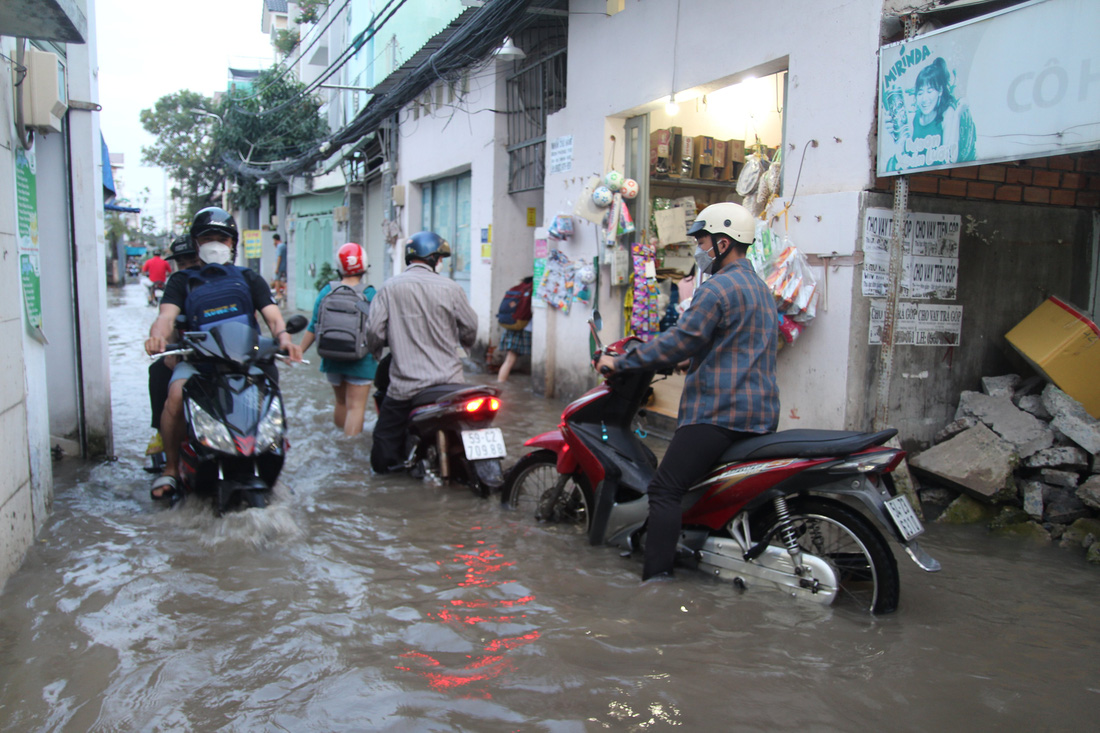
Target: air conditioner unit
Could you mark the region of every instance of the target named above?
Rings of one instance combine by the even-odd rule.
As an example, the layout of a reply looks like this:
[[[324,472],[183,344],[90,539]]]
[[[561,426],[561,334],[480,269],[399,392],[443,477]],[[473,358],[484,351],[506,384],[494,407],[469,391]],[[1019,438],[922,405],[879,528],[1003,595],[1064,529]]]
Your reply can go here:
[[[61,132],[61,119],[68,107],[66,94],[65,69],[57,54],[39,50],[35,48],[27,48],[23,62],[27,69],[26,75],[20,87],[23,95],[24,126],[43,132]]]

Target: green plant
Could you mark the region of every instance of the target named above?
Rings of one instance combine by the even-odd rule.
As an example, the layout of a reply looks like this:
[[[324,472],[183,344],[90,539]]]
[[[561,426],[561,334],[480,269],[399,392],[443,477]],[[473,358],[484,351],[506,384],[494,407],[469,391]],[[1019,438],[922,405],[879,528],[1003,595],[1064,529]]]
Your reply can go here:
[[[333,266],[328,262],[324,262],[319,269],[317,280],[315,282],[315,287],[318,292],[323,289],[325,285],[340,278],[339,274]]]
[[[290,54],[299,44],[299,38],[297,30],[283,30],[281,29],[276,31],[274,43],[275,48],[285,56]]]
[[[319,18],[321,13],[329,4],[330,0],[299,0],[299,7],[300,13],[295,19],[297,23],[315,23]]]

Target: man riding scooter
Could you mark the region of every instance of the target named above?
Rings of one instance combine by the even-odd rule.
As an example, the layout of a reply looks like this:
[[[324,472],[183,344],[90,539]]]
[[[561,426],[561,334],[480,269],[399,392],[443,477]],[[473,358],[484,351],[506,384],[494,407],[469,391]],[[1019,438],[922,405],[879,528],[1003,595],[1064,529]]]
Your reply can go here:
[[[702,273],[713,275],[696,290],[691,305],[671,330],[619,357],[601,356],[596,367],[604,374],[633,369],[671,367],[691,359],[679,408],[678,427],[648,489],[649,513],[643,580],[664,574],[672,574],[681,527],[681,500],[686,490],[704,476],[719,456],[738,440],[775,431],[778,424],[779,398],[776,375],[778,320],[774,298],[745,255],[755,238],[755,219],[745,207],[729,202],[714,204],[703,209],[687,233],[697,239],[695,258]]]
[[[204,267],[198,273],[188,273],[187,281],[166,289],[157,318],[150,329],[150,335],[146,342],[146,352],[150,355],[162,353],[176,332],[176,319],[182,312],[187,315],[193,329],[220,319],[237,318],[258,329],[253,314],[258,309],[268,326],[273,337],[288,354],[291,361],[301,361],[301,349],[291,339],[279,308],[273,302],[268,284],[251,270],[232,265],[239,234],[235,220],[228,212],[217,207],[209,207],[196,213],[189,233]],[[166,461],[162,475],[154,481],[151,492],[153,500],[172,499],[179,491],[179,448],[185,429],[182,400],[184,382],[197,371],[189,362],[181,361],[173,370],[167,398],[160,422]],[[210,295],[224,293],[224,304],[212,303]],[[199,301],[207,302],[201,312],[195,312]],[[247,297],[242,296],[241,289],[247,291]]]
[[[450,248],[442,238],[430,231],[422,231],[409,238],[405,245],[405,270],[383,284],[371,304],[368,332],[368,347],[380,359],[384,348],[388,346],[392,354],[385,396],[379,407],[379,417],[373,433],[371,464],[376,473],[387,473],[404,463],[407,425],[416,395],[433,386],[464,382],[462,363],[458,354],[459,346],[470,349],[476,340],[478,320],[460,284],[435,272],[442,259],[450,256]],[[381,376],[376,384],[381,389]]]

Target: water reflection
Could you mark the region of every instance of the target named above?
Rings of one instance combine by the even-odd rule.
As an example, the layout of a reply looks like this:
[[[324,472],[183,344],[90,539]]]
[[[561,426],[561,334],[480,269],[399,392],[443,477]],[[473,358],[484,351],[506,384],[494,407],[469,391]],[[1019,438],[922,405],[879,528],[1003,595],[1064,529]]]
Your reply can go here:
[[[508,657],[510,651],[539,640],[539,631],[522,622],[527,616],[522,610],[536,598],[521,588],[508,589],[516,584],[513,579],[498,576],[501,572],[515,565],[515,561],[507,561],[497,546],[479,538],[472,547],[462,544],[454,545],[455,554],[447,561],[437,561],[444,580],[453,582],[456,588],[480,591],[494,590],[471,598],[469,592],[459,592],[462,597],[443,599],[447,601],[439,610],[427,613],[427,618],[439,622],[452,632],[460,635],[477,632],[481,648],[474,653],[458,655],[453,665],[445,660],[456,655],[442,650],[410,650],[401,655],[409,664],[396,666],[400,670],[417,673],[425,679],[433,690],[455,692],[487,698],[492,696],[488,684],[517,667]],[[487,611],[505,608],[510,613],[489,615]],[[487,633],[502,634],[485,642]],[[480,627],[469,631],[463,629],[462,625]],[[472,527],[471,532],[480,532],[482,527]],[[463,658],[469,660],[457,667]]]

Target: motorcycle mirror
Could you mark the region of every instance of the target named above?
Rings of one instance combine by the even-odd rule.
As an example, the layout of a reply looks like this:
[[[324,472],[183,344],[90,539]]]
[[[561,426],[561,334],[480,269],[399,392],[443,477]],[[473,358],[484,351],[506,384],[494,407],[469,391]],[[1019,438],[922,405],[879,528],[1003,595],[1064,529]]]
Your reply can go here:
[[[291,334],[295,334],[305,329],[308,324],[308,320],[302,315],[298,314],[290,317],[285,323],[286,331]]]

